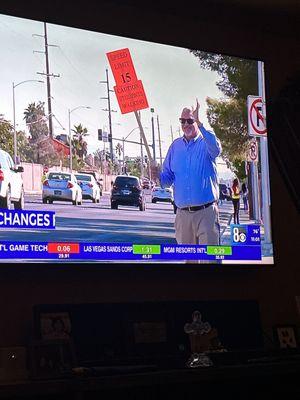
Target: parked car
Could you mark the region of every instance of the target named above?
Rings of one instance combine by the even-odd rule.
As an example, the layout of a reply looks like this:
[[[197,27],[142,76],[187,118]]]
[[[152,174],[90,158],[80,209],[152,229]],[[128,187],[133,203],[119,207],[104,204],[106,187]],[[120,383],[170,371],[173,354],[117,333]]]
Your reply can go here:
[[[70,201],[75,205],[82,204],[82,192],[81,188],[77,182],[76,176],[72,173],[58,172],[49,172],[47,178],[43,184],[42,195],[42,199],[43,203],[53,203],[53,201]]]
[[[100,192],[100,188],[93,175],[85,173],[77,173],[79,174],[75,174],[76,179],[82,190],[82,195],[83,199],[89,199],[93,201],[93,203],[99,203],[101,194]]]
[[[23,179],[21,173],[25,169],[21,166],[16,167],[10,155],[5,151],[0,149],[0,208],[11,209],[13,203],[15,209],[24,209],[24,192]]]
[[[151,189],[151,182],[147,179],[143,179],[142,184],[142,188],[145,189]]]
[[[111,193],[111,209],[117,209],[119,205],[134,206],[139,207],[140,211],[145,211],[145,197],[139,178],[135,176],[122,175],[118,175],[114,181]]]
[[[159,201],[164,202],[169,202],[173,204],[174,200],[173,196],[173,192],[172,188],[162,188],[158,186],[156,186],[152,191],[151,195],[152,199],[152,203],[155,203]]]
[[[100,189],[100,196],[104,195],[103,194],[103,179],[101,178],[100,177],[99,173],[93,171],[82,170],[77,173],[81,174],[85,174],[92,175],[95,179],[95,180],[98,185]]]

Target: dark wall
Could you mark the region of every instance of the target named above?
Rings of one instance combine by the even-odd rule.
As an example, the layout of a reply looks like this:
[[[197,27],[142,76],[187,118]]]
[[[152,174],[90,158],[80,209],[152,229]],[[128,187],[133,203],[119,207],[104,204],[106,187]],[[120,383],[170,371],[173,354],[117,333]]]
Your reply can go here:
[[[0,271],[0,313],[1,317],[0,346],[26,344],[32,330],[32,308],[34,304],[51,303],[80,303],[185,300],[221,300],[256,299],[259,303],[263,327],[269,335],[274,324],[300,324],[300,317],[296,307],[295,296],[300,294],[300,276],[298,251],[299,245],[299,217],[284,180],[271,152],[270,165],[272,200],[272,216],[276,265],[272,267],[246,267],[212,270],[191,268],[187,269],[150,267],[139,269],[135,267],[97,267],[85,265],[72,269],[56,265],[52,267],[19,265],[4,267]],[[0,12],[8,14],[137,38],[205,50],[263,59],[266,64],[266,76],[268,101],[275,99],[286,80],[300,70],[299,52],[299,29],[291,14],[279,13],[269,10],[251,12],[238,7],[219,7],[199,2],[184,7],[183,13],[174,8],[149,6],[143,11],[130,2],[125,6],[116,2],[97,4],[89,0],[82,4],[53,1],[47,4],[34,1],[21,3],[3,1],[0,7]],[[286,133],[273,131],[275,135]]]

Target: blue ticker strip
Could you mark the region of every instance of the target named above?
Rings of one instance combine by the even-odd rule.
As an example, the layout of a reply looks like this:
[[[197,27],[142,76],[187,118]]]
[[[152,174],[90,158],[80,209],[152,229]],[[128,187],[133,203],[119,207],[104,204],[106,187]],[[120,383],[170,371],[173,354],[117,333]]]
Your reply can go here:
[[[48,252],[48,242],[22,242],[0,241],[0,259],[25,259],[54,260],[58,259],[65,260],[89,260],[102,261],[145,260],[162,260],[166,261],[195,260],[261,260],[262,257],[260,245],[231,246],[231,253],[222,255],[222,251],[216,251],[217,255],[211,254],[207,254],[207,245],[183,245],[165,244],[159,245],[161,249],[156,249],[155,254],[151,254],[151,245],[145,245],[145,254],[140,251],[137,255],[133,250],[135,245],[131,243],[79,243],[79,253],[73,253],[72,252],[58,253]],[[63,248],[63,246],[58,246],[58,248]],[[63,245],[64,241],[59,243]],[[216,250],[219,246],[215,246]],[[219,249],[222,250],[222,245]]]

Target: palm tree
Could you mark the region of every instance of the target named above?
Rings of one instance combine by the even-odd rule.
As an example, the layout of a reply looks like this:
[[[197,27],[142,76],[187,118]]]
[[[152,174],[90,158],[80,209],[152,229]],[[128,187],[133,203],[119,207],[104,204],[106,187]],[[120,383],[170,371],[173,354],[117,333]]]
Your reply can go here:
[[[44,106],[43,102],[39,101],[37,104],[34,102],[29,104],[28,107],[24,111],[24,119],[29,127],[29,130],[32,140],[37,141],[42,135],[48,136],[48,127],[46,122]]]
[[[74,129],[71,130],[75,133],[75,136],[72,141],[72,146],[75,150],[76,155],[81,159],[87,154],[87,143],[84,139],[84,137],[88,135],[88,130],[81,125],[83,124],[76,125],[74,125]]]
[[[120,160],[121,155],[123,151],[123,148],[121,144],[119,143],[118,143],[115,148],[117,154]]]

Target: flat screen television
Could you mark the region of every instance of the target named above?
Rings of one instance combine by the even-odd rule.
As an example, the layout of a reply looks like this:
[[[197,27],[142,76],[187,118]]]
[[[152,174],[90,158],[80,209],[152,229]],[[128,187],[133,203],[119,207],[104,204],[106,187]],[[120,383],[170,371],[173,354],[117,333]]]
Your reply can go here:
[[[268,152],[267,110],[265,98],[264,65],[262,61],[145,41],[5,15],[0,15],[1,66],[0,139],[0,262],[76,263],[201,264],[254,265],[273,264],[273,252],[270,210],[271,204]]]

